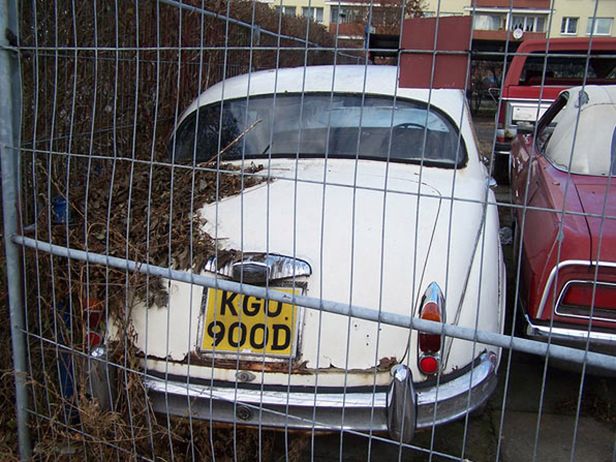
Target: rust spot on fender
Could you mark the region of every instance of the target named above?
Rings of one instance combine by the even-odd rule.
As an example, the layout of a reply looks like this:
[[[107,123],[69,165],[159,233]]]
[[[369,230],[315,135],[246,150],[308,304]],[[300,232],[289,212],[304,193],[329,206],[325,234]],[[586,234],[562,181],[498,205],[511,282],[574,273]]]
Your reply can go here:
[[[398,362],[396,357],[384,357],[379,360],[379,362],[377,366],[377,371],[386,371],[390,370],[393,366],[397,364]]]
[[[193,351],[190,356],[190,364],[195,365],[225,369],[240,370],[246,370],[256,372],[275,372],[307,375],[311,374],[315,371],[307,367],[308,361],[293,361],[290,366],[288,361],[272,362],[264,362],[260,360],[253,361],[230,359],[218,359],[204,358]],[[181,363],[188,363],[187,358]]]

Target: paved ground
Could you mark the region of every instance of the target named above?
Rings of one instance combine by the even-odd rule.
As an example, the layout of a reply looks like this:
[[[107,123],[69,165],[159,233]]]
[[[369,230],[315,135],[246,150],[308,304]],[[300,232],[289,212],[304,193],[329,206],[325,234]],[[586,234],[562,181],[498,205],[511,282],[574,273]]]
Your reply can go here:
[[[313,448],[309,439],[302,452],[301,460],[336,461],[359,461],[363,460],[382,461],[399,460],[426,461],[465,460],[478,462],[489,461],[512,462],[528,461],[549,462],[574,461],[591,462],[613,462],[616,458],[616,380],[585,375],[551,367],[545,368],[545,362],[540,358],[522,354],[514,354],[508,375],[507,370],[508,355],[505,355],[498,389],[483,412],[462,421],[418,433],[415,440],[416,450],[405,449],[401,452],[397,445],[353,435],[343,435],[341,447],[340,435],[316,435]],[[580,413],[576,412],[581,388],[582,394]],[[284,445],[281,435],[277,444],[280,450]],[[433,449],[433,457],[428,456],[431,445]]]
[[[341,441],[340,435],[317,436],[312,444],[309,440],[302,451],[301,460],[344,461],[366,460],[385,461],[393,460],[436,461],[456,459],[460,460],[512,462],[527,461],[552,462],[570,461],[595,462],[616,462],[616,380],[567,371],[547,365],[543,358],[517,353],[506,353],[503,359],[498,389],[483,412],[468,419],[417,434],[415,443],[417,449],[400,451],[397,445],[346,434]],[[490,119],[481,119],[475,124],[483,150],[492,144],[493,125]],[[498,187],[497,200],[502,203],[508,201],[509,193],[507,187]],[[510,262],[511,247],[503,249]],[[501,214],[503,221],[507,220],[508,213],[505,209]],[[284,443],[279,440],[276,445],[284,448]],[[428,454],[432,446],[432,459]]]

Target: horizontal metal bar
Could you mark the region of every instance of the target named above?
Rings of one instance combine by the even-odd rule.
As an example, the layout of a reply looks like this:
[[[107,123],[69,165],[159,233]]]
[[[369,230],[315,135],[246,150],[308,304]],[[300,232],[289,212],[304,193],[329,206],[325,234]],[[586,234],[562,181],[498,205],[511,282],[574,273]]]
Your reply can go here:
[[[74,53],[79,52],[89,52],[108,53],[116,55],[123,53],[168,51],[169,52],[187,52],[192,51],[196,52],[213,51],[282,51],[320,52],[328,51],[347,58],[363,61],[367,50],[362,48],[327,46],[313,46],[309,47],[297,45],[298,46],[258,45],[246,45],[242,46],[238,45],[187,45],[141,46],[132,46],[88,45],[79,46],[69,45],[43,45],[35,46],[25,44],[19,48],[20,52],[26,51],[35,53],[46,52],[57,52],[61,51]],[[68,59],[69,55],[66,54],[58,56],[64,59]],[[358,54],[342,53],[344,52],[354,52]],[[282,40],[288,40],[284,36]],[[69,58],[75,59],[74,55]]]
[[[452,51],[433,49],[405,48],[357,48],[345,46],[314,46],[310,48],[299,46],[257,45],[203,45],[121,46],[115,47],[102,45],[96,46],[85,45],[81,46],[66,45],[50,46],[46,45],[34,46],[25,44],[19,48],[20,52],[28,51],[36,53],[40,56],[51,58],[74,59],[92,59],[74,55],[78,52],[88,52],[109,53],[115,56],[119,53],[152,52],[168,51],[173,52],[182,52],[193,51],[197,52],[216,51],[296,51],[322,52],[326,51],[357,60],[363,60],[366,52],[387,52],[405,54],[467,55],[471,54],[471,58],[486,57],[511,58],[515,56],[531,56],[541,58],[549,57],[572,58],[600,57],[602,59],[615,59],[616,54],[609,52],[597,54],[589,54],[587,50],[581,50],[577,53],[561,53],[554,51],[540,52],[494,51],[479,51],[471,49],[467,51]],[[94,59],[100,61],[111,60],[116,61],[117,58],[105,58],[100,56]],[[200,64],[187,61],[181,65]],[[591,51],[600,52],[605,50],[591,48]],[[151,62],[140,57],[140,62]],[[119,58],[120,62],[129,58]],[[61,51],[71,53],[57,54]],[[177,65],[177,61],[168,63]],[[53,54],[41,53],[43,52],[53,52]],[[134,58],[131,62],[138,62]],[[282,40],[287,40],[286,35]],[[289,41],[294,37],[288,37]],[[348,54],[354,52],[358,54]]]
[[[122,258],[64,247],[23,236],[12,236],[13,242],[58,256],[116,268],[129,271],[135,271],[172,280],[241,293],[260,298],[267,298],[274,301],[293,304],[307,308],[381,323],[393,326],[418,330],[429,333],[444,334],[450,337],[483,343],[536,355],[580,363],[616,371],[616,357],[598,353],[525,339],[448,324],[414,318],[410,316],[386,312],[364,307],[275,291],[264,287],[255,286],[184,271],[152,265]]]

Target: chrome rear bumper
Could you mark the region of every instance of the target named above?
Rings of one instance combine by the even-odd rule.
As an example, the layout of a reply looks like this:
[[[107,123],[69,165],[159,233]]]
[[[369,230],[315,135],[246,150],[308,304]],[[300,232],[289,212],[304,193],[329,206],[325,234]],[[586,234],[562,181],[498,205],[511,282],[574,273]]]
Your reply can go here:
[[[591,351],[605,351],[613,355],[616,350],[616,333],[603,332],[599,331],[590,331],[583,329],[579,329],[553,326],[536,324],[532,323],[527,314],[525,314],[526,324],[526,335],[533,339],[545,341],[550,339],[555,343],[562,344],[584,348],[588,340]]]
[[[182,416],[191,415],[196,418],[225,423],[237,423],[243,425],[320,431],[327,430],[353,429],[359,431],[371,431],[388,432],[394,436],[400,435],[401,417],[405,423],[415,421],[415,428],[402,431],[402,440],[409,440],[414,430],[441,424],[460,418],[483,404],[490,396],[497,384],[495,353],[484,352],[477,360],[472,368],[462,375],[450,380],[444,376],[438,386],[424,387],[404,386],[403,380],[393,380],[389,390],[378,388],[376,392],[355,392],[350,388],[344,393],[339,391],[330,393],[319,389],[318,393],[290,391],[270,390],[266,387],[249,389],[238,386],[213,386],[166,380],[162,378],[148,376],[145,381],[153,408],[156,412]],[[406,392],[409,399],[401,399]],[[401,413],[400,406],[407,406]],[[405,367],[406,373],[410,374],[410,370]]]

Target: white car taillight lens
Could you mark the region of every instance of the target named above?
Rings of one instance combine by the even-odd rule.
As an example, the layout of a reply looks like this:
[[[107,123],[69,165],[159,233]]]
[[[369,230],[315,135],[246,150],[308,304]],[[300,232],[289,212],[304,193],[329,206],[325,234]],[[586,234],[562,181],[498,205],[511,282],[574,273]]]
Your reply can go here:
[[[420,331],[418,337],[418,366],[420,371],[426,375],[432,375],[437,373],[440,369],[441,364],[440,359],[440,353],[443,343],[443,336],[439,334],[426,333]],[[436,282],[432,282],[426,290],[422,299],[419,313],[419,317],[424,320],[428,320],[438,322],[445,322],[445,299],[439,286]]]

